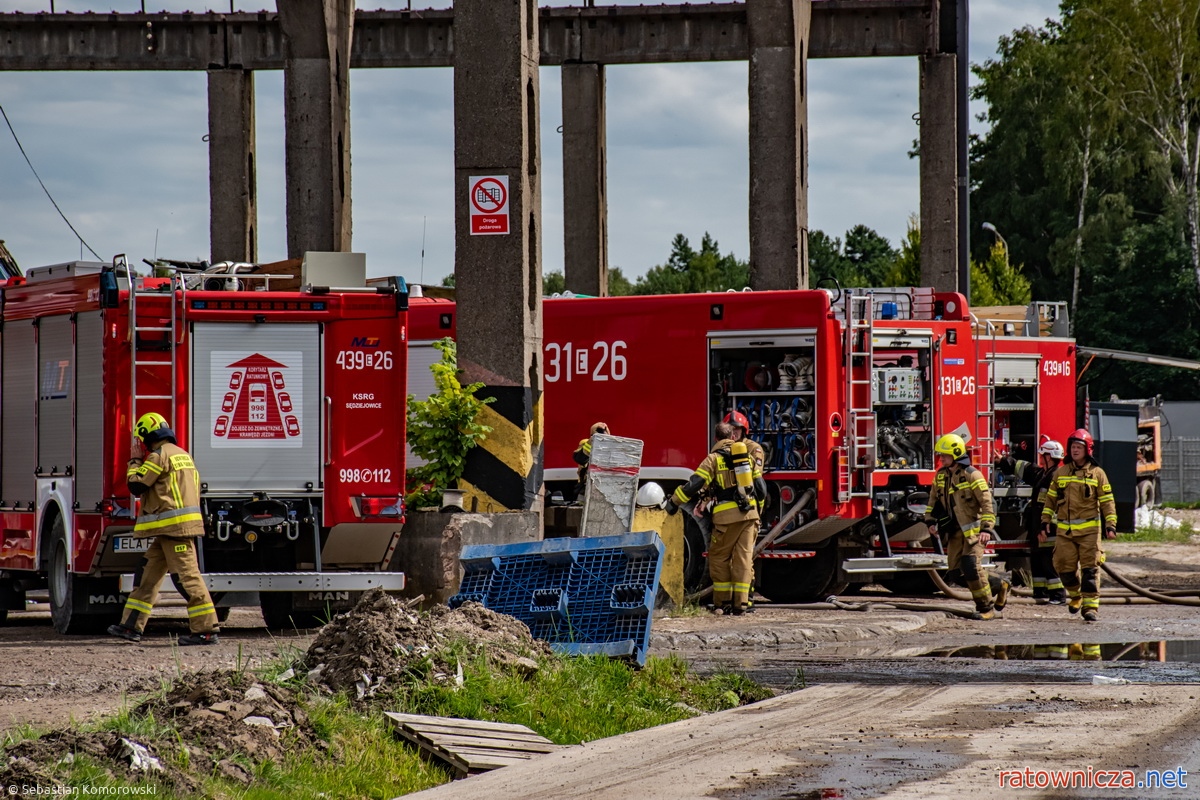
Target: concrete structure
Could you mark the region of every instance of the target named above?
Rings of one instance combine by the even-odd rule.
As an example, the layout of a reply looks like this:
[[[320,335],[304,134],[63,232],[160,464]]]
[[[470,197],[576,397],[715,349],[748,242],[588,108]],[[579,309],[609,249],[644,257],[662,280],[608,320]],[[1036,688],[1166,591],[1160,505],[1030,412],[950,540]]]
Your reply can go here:
[[[541,510],[543,458],[542,426],[541,205],[539,134],[538,15],[533,0],[458,0],[454,9],[458,45],[454,65],[455,153],[455,207],[458,358],[466,380],[485,384],[478,397],[495,397],[479,420],[494,430],[481,445],[469,451],[461,488],[465,490],[464,507],[469,511]],[[480,177],[507,178],[508,232],[497,235],[473,235],[470,209],[476,201]]]
[[[301,258],[306,251],[350,251],[351,233],[349,69],[343,66],[349,62],[354,21],[354,0],[287,0],[279,3],[279,23],[284,36],[284,92],[287,238],[288,258]]]
[[[537,60],[544,66],[565,66],[564,83],[581,91],[564,110],[564,141],[565,209],[583,209],[568,216],[567,251],[568,286],[590,294],[603,292],[606,263],[604,159],[594,160],[604,149],[603,67],[612,64],[752,60],[752,108],[751,134],[752,220],[789,216],[796,195],[796,286],[803,281],[802,236],[805,220],[803,109],[769,118],[768,90],[804,98],[803,45],[809,58],[922,56],[922,225],[924,263],[932,284],[946,289],[952,272],[959,287],[967,288],[967,199],[966,0],[752,0],[741,2],[625,7],[526,8],[526,15],[536,24]],[[314,118],[288,111],[288,201],[289,255],[296,236],[312,237],[311,250],[349,249],[348,119],[343,125],[336,87],[346,85],[329,55],[348,51],[351,68],[451,66],[464,42],[483,45],[501,41],[496,31],[486,31],[483,44],[456,32],[456,10],[356,11],[350,20],[346,0],[296,0],[287,13],[317,26],[303,44],[286,42],[281,17],[267,12],[219,14],[0,14],[0,35],[9,45],[0,56],[0,70],[253,70],[291,68],[291,85],[311,84]],[[775,225],[779,241],[763,232],[764,221],[751,228],[755,285],[791,284],[791,268],[780,274],[778,252],[787,252],[793,224]],[[293,161],[292,126],[311,126],[296,142],[328,136],[329,146],[310,174],[303,162]],[[304,200],[328,207],[333,229],[292,234],[292,227],[304,225]],[[796,127],[796,183],[768,180],[773,165],[784,179],[792,170],[774,161],[789,148],[787,128]],[[214,255],[253,237],[252,217],[239,232],[222,225],[220,241],[213,241]],[[797,39],[780,20],[790,12],[794,27],[811,4],[811,30]],[[230,148],[246,148],[220,159],[227,164],[252,163],[253,140],[247,145],[225,140]],[[236,175],[212,187],[224,193],[242,185]],[[486,136],[488,126],[459,117],[458,123]],[[598,128],[590,133],[582,131],[591,119]]]
[[[594,63],[564,63],[561,69],[563,126],[564,239],[565,251],[564,268],[565,288],[577,294],[599,296],[608,295],[606,160],[605,66]]]
[[[210,239],[211,261],[257,262],[257,207],[255,145],[254,87],[253,72],[239,69],[209,70],[208,78],[209,133]]]
[[[458,591],[463,576],[459,559],[463,546],[482,544],[503,544],[541,539],[538,515],[530,512],[498,514],[442,513],[435,511],[410,512],[393,556],[394,567],[406,574],[406,584],[403,596],[410,597],[425,596],[425,605],[443,604]]]
[[[750,286],[756,290],[807,288],[808,284],[807,234],[808,230],[807,121],[807,50],[812,20],[812,0],[747,0],[749,56],[749,183]]]

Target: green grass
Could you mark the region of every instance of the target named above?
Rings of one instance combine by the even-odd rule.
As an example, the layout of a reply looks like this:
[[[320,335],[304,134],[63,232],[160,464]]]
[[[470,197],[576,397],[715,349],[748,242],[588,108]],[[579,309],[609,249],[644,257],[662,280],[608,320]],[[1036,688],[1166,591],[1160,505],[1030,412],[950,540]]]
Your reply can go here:
[[[1200,501],[1194,501],[1192,502],[1164,502],[1160,504],[1165,508],[1182,509],[1200,509]]]
[[[643,669],[604,657],[549,656],[538,659],[539,670],[530,675],[514,667],[496,667],[464,646],[457,651],[465,679],[461,687],[418,679],[397,688],[367,710],[342,697],[310,696],[304,707],[323,746],[318,748],[291,747],[283,764],[247,762],[243,757],[232,757],[256,776],[249,787],[219,777],[191,774],[202,782],[199,796],[235,800],[282,800],[301,797],[388,799],[450,781],[447,771],[423,759],[392,735],[382,710],[525,724],[558,744],[575,744],[693,717],[702,712],[722,710],[769,697],[772,692],[733,672],[700,679],[680,657],[650,658]],[[170,722],[134,714],[138,702],[130,702],[118,713],[83,730],[115,730],[143,742],[154,741],[160,758],[179,768],[188,769],[186,749]],[[63,784],[70,786],[123,786],[100,765],[80,757],[59,769]],[[260,680],[276,679],[289,665],[282,659],[251,672]],[[30,728],[10,734],[11,739],[35,736],[38,732]],[[161,786],[157,796],[178,796],[172,789]]]
[[[1184,521],[1179,528],[1141,528],[1132,533],[1121,533],[1116,541],[1143,543],[1181,543],[1188,544],[1192,542],[1195,531],[1191,523]]]

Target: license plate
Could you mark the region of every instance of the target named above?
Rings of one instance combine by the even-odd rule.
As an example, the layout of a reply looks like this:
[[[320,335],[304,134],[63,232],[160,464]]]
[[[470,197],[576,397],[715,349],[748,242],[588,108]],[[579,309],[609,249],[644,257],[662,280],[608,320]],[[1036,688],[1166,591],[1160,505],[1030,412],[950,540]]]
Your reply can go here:
[[[117,537],[114,541],[114,553],[131,553],[146,552],[152,540],[151,538],[121,537]]]

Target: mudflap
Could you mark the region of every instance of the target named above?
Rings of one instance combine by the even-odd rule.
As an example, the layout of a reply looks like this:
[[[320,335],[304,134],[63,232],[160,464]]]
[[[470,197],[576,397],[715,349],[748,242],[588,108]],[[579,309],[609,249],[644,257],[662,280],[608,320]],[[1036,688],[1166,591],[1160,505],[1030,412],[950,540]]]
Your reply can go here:
[[[362,595],[362,591],[313,591],[309,592],[260,592],[260,608],[267,626],[273,629],[309,628],[320,627],[332,620],[336,614],[353,608]]]
[[[128,595],[120,591],[120,577],[90,577],[72,576],[73,587],[70,594],[71,608],[71,617],[70,632],[95,633],[120,620]]]

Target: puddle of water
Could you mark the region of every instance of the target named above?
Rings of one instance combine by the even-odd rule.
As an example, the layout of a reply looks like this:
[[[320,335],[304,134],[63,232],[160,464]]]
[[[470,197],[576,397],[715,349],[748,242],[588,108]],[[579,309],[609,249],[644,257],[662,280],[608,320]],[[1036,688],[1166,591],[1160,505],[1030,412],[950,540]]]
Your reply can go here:
[[[979,645],[949,648],[940,648],[920,653],[919,657],[940,658],[963,658],[1005,660],[1028,660],[1162,662],[1200,663],[1200,640],[1177,640],[1128,643],[1103,643],[1099,644],[1081,643],[1051,644],[1031,643],[1013,644]]]

